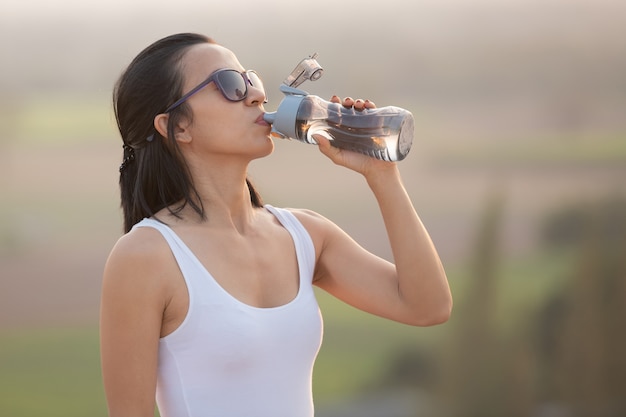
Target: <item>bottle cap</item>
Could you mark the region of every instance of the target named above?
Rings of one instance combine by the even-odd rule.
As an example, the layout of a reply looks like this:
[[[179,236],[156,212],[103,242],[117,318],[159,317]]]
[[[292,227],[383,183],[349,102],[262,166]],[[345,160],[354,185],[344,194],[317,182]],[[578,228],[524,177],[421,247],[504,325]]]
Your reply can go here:
[[[310,93],[285,85],[281,85],[280,89],[285,95],[276,112],[265,113],[264,120],[268,123],[272,125],[272,135],[287,138],[296,138],[296,123],[298,110],[302,101]]]

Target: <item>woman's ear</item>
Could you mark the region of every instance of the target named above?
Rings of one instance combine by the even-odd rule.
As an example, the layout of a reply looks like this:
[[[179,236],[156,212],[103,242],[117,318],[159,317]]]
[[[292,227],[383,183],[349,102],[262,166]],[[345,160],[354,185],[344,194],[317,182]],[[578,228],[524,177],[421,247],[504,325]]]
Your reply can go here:
[[[168,127],[169,115],[164,113],[160,113],[162,114],[159,114],[155,117],[153,122],[155,130],[163,137],[166,138],[168,137]]]
[[[162,113],[158,115],[154,118],[154,126],[158,133],[164,138],[168,138],[168,132],[169,114]],[[180,142],[185,143],[191,141],[191,137],[187,128],[179,124],[175,128],[175,139]]]

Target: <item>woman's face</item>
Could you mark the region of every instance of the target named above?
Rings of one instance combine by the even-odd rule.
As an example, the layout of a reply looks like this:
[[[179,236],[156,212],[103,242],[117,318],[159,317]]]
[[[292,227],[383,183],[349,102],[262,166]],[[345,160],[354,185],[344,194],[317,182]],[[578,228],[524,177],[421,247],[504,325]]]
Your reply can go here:
[[[189,98],[186,102],[192,111],[193,117],[185,126],[191,139],[185,147],[202,157],[207,156],[215,157],[239,155],[247,159],[265,156],[273,151],[273,143],[270,138],[270,126],[263,121],[265,94],[261,87],[248,85],[247,98],[237,102],[228,101],[222,94],[213,81],[201,90]],[[243,71],[243,67],[231,51],[219,45],[206,43],[192,46],[184,56],[182,62],[182,72],[184,79],[183,93],[188,92],[202,82],[217,69],[232,69]]]

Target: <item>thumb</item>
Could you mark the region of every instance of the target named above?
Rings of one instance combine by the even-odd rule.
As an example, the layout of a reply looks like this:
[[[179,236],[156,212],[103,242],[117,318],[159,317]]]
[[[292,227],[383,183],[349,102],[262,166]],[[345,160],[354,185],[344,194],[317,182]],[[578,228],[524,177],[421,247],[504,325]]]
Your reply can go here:
[[[345,156],[341,149],[334,146],[333,147],[331,142],[328,138],[321,135],[313,135],[314,139],[317,141],[320,152],[328,158],[334,163],[338,165],[345,165]]]
[[[331,157],[333,153],[337,153],[339,150],[331,145],[330,140],[324,136],[322,135],[317,134],[313,135],[314,140],[316,141],[321,152],[325,155]]]
[[[327,147],[325,146],[330,146],[329,140],[325,137],[323,135],[317,134],[313,134],[312,136],[313,138],[320,148]]]

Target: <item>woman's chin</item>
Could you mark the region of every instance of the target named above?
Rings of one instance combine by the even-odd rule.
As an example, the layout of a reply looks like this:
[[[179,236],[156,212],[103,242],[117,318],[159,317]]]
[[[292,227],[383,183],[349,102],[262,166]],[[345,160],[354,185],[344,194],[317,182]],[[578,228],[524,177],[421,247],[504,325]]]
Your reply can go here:
[[[268,156],[272,154],[274,150],[274,142],[268,137],[267,136],[266,139],[265,146],[261,149],[259,151],[257,158],[262,158]]]

